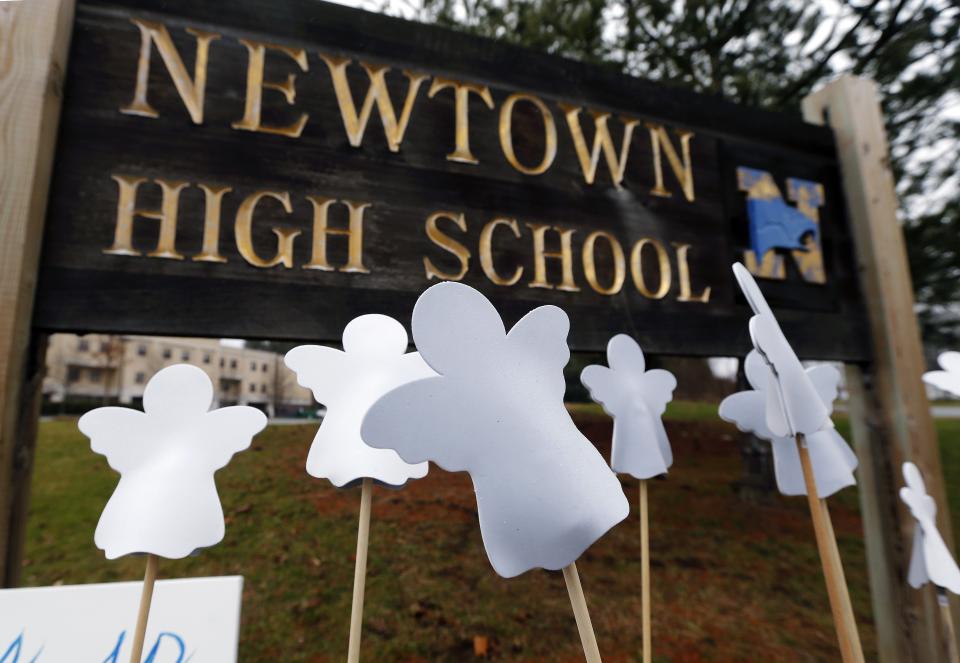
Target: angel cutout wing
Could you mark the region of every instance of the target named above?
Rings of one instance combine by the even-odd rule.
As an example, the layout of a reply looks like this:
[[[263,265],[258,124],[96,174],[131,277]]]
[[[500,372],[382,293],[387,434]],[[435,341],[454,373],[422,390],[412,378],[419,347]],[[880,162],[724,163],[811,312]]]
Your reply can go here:
[[[916,521],[910,566],[908,573],[908,582],[916,589],[927,582],[932,582],[939,587],[946,588],[956,594],[960,594],[960,570],[936,527],[936,503],[927,493],[923,479],[917,467],[912,463],[908,462],[903,464],[903,474],[906,485],[900,489],[901,500],[907,505]]]
[[[295,372],[298,384],[310,390],[317,402],[326,405],[337,396],[339,392],[338,385],[335,380],[323,379],[328,375],[343,375],[348,369],[348,363],[346,353],[335,348],[317,345],[305,345],[295,347],[286,353],[284,357],[284,362],[287,367]]]
[[[558,569],[571,563],[591,544],[630,511],[618,480],[592,445],[577,430],[563,404],[563,366],[569,357],[565,339],[569,323],[562,310],[547,305],[530,312],[507,334],[497,311],[481,293],[460,283],[441,283],[423,292],[413,311],[413,332],[418,351],[439,375],[400,386],[381,397],[365,415],[361,435],[370,446],[395,449],[408,462],[431,460],[447,470],[469,472],[475,485],[482,538],[491,563],[498,574],[509,578],[536,567]]]
[[[733,270],[736,278],[756,315],[749,322],[750,335],[755,347],[772,370],[769,389],[765,390],[767,395],[767,423],[772,433],[778,436],[792,436],[813,433],[827,425],[829,418],[829,411],[817,395],[816,389],[784,335],[770,308],[749,271],[739,263],[734,263]]]
[[[938,363],[943,370],[932,371],[926,372],[923,376],[923,381],[937,388],[955,395],[960,396],[960,352],[952,351],[941,353],[938,357]]]
[[[107,454],[109,463],[122,475],[102,514],[95,535],[95,541],[110,559],[132,553],[151,553],[170,558],[184,557],[197,549],[213,545],[224,537],[224,523],[222,510],[214,481],[214,472],[228,463],[233,454],[249,446],[252,437],[266,426],[266,416],[255,408],[240,406],[209,412],[213,391],[209,377],[201,369],[188,365],[175,365],[160,370],[149,382],[144,393],[144,413],[117,407],[97,409],[83,416],[78,424],[82,432],[91,437],[93,450]]]
[[[144,443],[139,434],[145,424],[146,415],[142,412],[122,407],[103,407],[87,412],[78,420],[78,429],[91,440],[91,448],[94,452],[105,456],[111,468],[121,474],[133,469],[137,461],[143,457],[143,451],[139,447]]]
[[[208,412],[203,417],[200,424],[200,434],[212,447],[209,456],[209,466],[215,471],[227,465],[235,454],[249,448],[255,435],[265,428],[267,418],[259,409],[246,406],[230,406]]]
[[[673,461],[672,451],[661,418],[676,386],[675,376],[661,369],[645,371],[645,359],[641,349],[634,339],[621,333],[609,340],[607,350],[609,368],[597,365],[588,366],[581,372],[581,380],[592,396],[614,420],[614,432],[611,465],[614,471],[628,473],[638,479],[646,479],[666,473]]]
[[[745,359],[745,372],[749,383],[754,389],[733,394],[722,401],[719,412],[722,419],[735,424],[738,429],[771,442],[774,459],[774,468],[778,489],[783,495],[806,495],[806,489],[796,442],[792,437],[775,435],[767,425],[767,410],[768,397],[765,392],[770,389],[770,368],[755,349]],[[858,464],[856,456],[828,419],[824,428],[806,436],[806,442],[810,455],[819,497],[825,498],[846,487],[856,483],[853,473]],[[826,408],[832,409],[832,399],[836,396],[839,374],[831,366],[817,366],[806,370]]]
[[[547,305],[539,307],[524,315],[510,330],[506,337],[507,347],[506,351],[523,369],[515,373],[515,377],[521,380],[530,376],[536,376],[534,380],[527,380],[528,388],[542,390],[544,398],[563,401],[566,385],[562,370],[569,361],[570,353],[566,341],[570,326],[568,317],[559,307]]]
[[[435,375],[417,353],[406,353],[408,339],[406,331],[400,323],[387,316],[376,314],[358,316],[346,326],[343,335],[344,352],[319,346],[302,346],[292,349],[285,357],[286,364],[297,373],[299,384],[310,387],[318,401],[327,406],[327,412],[317,431],[307,458],[306,469],[311,476],[329,479],[335,486],[344,487],[368,477],[389,486],[402,486],[407,480],[424,477],[429,469],[426,463],[411,464],[404,462],[395,450],[374,448],[366,444],[361,433],[362,421],[370,407],[380,396],[401,385]]]

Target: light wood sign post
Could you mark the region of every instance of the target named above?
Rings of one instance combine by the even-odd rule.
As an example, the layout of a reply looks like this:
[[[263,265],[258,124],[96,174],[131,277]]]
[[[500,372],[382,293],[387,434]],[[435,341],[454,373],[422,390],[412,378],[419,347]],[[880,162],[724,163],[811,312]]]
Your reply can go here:
[[[18,584],[42,374],[44,335],[59,331],[337,341],[346,322],[363,313],[385,313],[408,324],[413,302],[424,289],[440,280],[463,281],[485,292],[511,324],[536,305],[553,303],[570,313],[573,350],[601,350],[615,332],[632,334],[648,354],[746,355],[748,308],[730,276],[730,264],[742,261],[756,275],[800,357],[847,362],[874,607],[883,660],[945,661],[946,652],[928,650],[938,634],[935,600],[904,588],[909,518],[894,498],[900,461],[916,461],[939,503],[945,506],[936,442],[920,379],[922,358],[879,108],[870,82],[843,78],[806,99],[806,121],[716,100],[487,40],[311,0],[200,2],[189,0],[17,0],[0,3],[0,582]],[[941,509],[939,525],[950,538],[947,513]]]

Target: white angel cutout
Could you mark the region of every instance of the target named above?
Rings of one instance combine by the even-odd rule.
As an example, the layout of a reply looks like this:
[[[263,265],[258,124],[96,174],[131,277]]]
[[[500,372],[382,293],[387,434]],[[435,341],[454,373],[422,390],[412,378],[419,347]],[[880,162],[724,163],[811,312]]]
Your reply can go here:
[[[495,308],[481,293],[463,284],[447,282],[428,288],[417,301],[413,314],[413,336],[420,354],[439,375],[393,389],[372,406],[361,427],[364,440],[372,446],[394,448],[407,462],[433,461],[448,471],[469,471],[475,486],[482,537],[493,568],[503,577],[512,577],[536,567],[555,570],[569,566],[602,535],[628,515],[629,507],[618,480],[594,446],[577,429],[564,406],[565,383],[562,370],[570,357],[566,342],[570,321],[560,308],[545,305],[528,313],[507,333]]]
[[[908,582],[913,588],[918,588],[930,581],[938,587],[948,589],[955,594],[960,594],[960,570],[938,530],[936,524],[937,507],[935,501],[927,493],[924,481],[916,465],[907,461],[901,466],[906,485],[899,490],[901,500],[907,505],[916,521],[914,532],[911,558],[908,574]]]
[[[766,422],[772,434],[779,437],[794,437],[798,434],[808,435],[833,425],[829,417],[830,411],[819,396],[816,388],[794,352],[750,272],[741,263],[734,263],[733,272],[748,302],[755,314],[749,321],[749,329],[754,346],[771,369],[767,380],[769,387],[763,390],[766,396]]]
[[[91,411],[79,418],[78,427],[90,439],[93,451],[105,455],[110,465],[121,477],[100,518],[95,535],[95,543],[111,559],[133,553],[147,553],[173,559],[183,558],[198,549],[211,546],[222,540],[225,532],[223,513],[213,474],[228,463],[234,454],[249,447],[253,437],[266,426],[267,418],[259,409],[246,406],[233,406],[210,411],[214,393],[210,379],[204,371],[191,365],[179,364],[162,369],[147,383],[143,398],[144,412],[122,407],[102,407]]]
[[[719,412],[721,418],[736,425],[739,430],[772,442],[775,477],[779,491],[787,496],[806,495],[806,490],[799,453],[794,438],[775,435],[767,425],[766,417],[768,397],[765,391],[770,388],[772,371],[755,349],[749,353],[745,361],[746,378],[753,389],[732,394],[721,402]],[[856,482],[852,472],[858,467],[858,458],[832,425],[806,436],[805,440],[810,454],[818,496],[825,498]],[[805,369],[822,402],[831,410],[839,389],[840,374],[832,366],[822,365]]]
[[[407,464],[394,450],[367,446],[361,436],[361,426],[364,416],[375,401],[390,390],[411,381],[436,375],[416,352],[406,353],[408,339],[406,331],[400,323],[386,315],[370,314],[357,317],[346,326],[343,333],[343,351],[328,347],[315,345],[299,346],[289,351],[285,357],[286,366],[296,372],[299,384],[310,389],[316,400],[327,407],[327,412],[317,432],[307,458],[306,471],[314,477],[329,479],[336,487],[344,487],[367,477],[391,486],[400,486],[410,479],[422,478],[428,471],[428,463]]]
[[[825,570],[840,566],[837,572],[824,574],[839,642],[844,661],[863,661],[863,653],[848,590],[840,565],[835,564],[840,557],[825,501],[814,470],[811,455],[811,439],[820,436],[835,434],[830,416],[831,409],[821,396],[811,376],[803,367],[786,338],[754,279],[742,264],[737,263],[732,266],[734,274],[750,306],[756,314],[749,320],[749,328],[754,347],[767,366],[766,375],[753,368],[754,378],[765,385],[763,389],[764,415],[751,425],[756,429],[764,423],[771,438],[790,438],[795,444],[805,484],[805,490],[821,561]],[[739,417],[745,417],[749,407],[737,407]],[[829,449],[835,440],[819,446]]]
[[[646,370],[645,359],[641,348],[633,338],[619,333],[608,342],[607,355],[609,366],[591,365],[584,368],[581,374],[581,381],[593,397],[614,420],[611,465],[614,472],[631,474],[635,478],[643,480],[665,474],[673,462],[672,450],[661,418],[677,384],[676,379],[670,372],[662,369]]]
[[[923,376],[923,381],[937,388],[960,397],[960,352],[950,351],[941,353],[938,357],[938,363],[943,370],[932,371],[926,372]]]

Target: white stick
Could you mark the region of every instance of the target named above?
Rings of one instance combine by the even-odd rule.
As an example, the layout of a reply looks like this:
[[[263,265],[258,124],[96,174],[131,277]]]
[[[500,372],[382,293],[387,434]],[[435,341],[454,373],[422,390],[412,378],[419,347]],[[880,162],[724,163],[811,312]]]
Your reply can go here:
[[[135,631],[131,652],[130,663],[140,663],[142,656],[146,628],[152,600],[153,591],[158,569],[158,557],[152,554],[148,554],[145,574]]]
[[[641,532],[641,579],[642,601],[642,645],[643,663],[651,663],[652,659],[651,615],[650,594],[650,569],[649,546],[648,508],[647,493],[647,480],[640,480],[640,497],[639,501]]]
[[[358,663],[360,656],[360,646],[368,546],[372,491],[372,479],[364,478],[362,484],[355,571],[348,651],[348,663]]]
[[[592,625],[584,593],[579,578],[575,562],[563,568],[563,573],[574,613],[586,660],[589,663],[602,663],[595,634]]]

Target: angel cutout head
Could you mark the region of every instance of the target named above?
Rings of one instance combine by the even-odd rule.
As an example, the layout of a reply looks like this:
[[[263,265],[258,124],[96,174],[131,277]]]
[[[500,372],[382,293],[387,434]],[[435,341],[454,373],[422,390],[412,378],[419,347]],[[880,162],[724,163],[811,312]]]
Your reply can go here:
[[[371,314],[357,317],[347,325],[343,334],[343,351],[328,347],[312,345],[296,347],[286,354],[285,361],[287,366],[296,372],[299,384],[312,390],[316,400],[327,407],[327,412],[318,430],[308,455],[306,469],[313,477],[329,479],[335,486],[341,487],[369,477],[389,486],[401,486],[408,480],[424,477],[428,470],[428,463],[407,464],[391,449],[371,448],[361,438],[361,423],[370,406],[381,396],[394,388],[414,380],[435,375],[416,352],[406,353],[408,339],[406,331],[400,323],[388,316]]]
[[[610,339],[607,348],[608,367],[597,365],[586,366],[581,374],[581,380],[594,400],[602,405],[606,413],[614,418],[614,424],[611,466],[616,473],[628,473],[639,479],[647,479],[666,473],[673,461],[672,451],[661,418],[677,384],[674,375],[662,369],[646,371],[643,352],[635,340],[622,333]]]
[[[721,418],[734,424],[743,432],[747,432],[772,443],[775,475],[779,491],[786,495],[806,495],[806,488],[796,442],[792,437],[774,435],[766,422],[768,395],[764,392],[771,386],[771,369],[755,349],[748,354],[744,366],[747,379],[753,389],[729,395],[720,403],[719,414]],[[813,433],[808,434],[805,439],[810,456],[819,498],[825,498],[846,487],[856,483],[853,473],[858,464],[856,456],[845,441],[830,424]],[[814,386],[819,398],[829,412],[838,393],[840,378],[839,372],[828,364],[806,369],[806,374]]]
[[[234,454],[247,448],[253,437],[266,426],[267,418],[259,409],[246,406],[233,406],[210,411],[213,398],[213,387],[207,374],[197,367],[182,364],[168,367],[156,373],[146,386],[143,398],[144,412],[121,407],[105,407],[92,410],[80,418],[78,425],[82,433],[90,438],[93,451],[105,455],[111,467],[121,474],[120,480],[102,514],[95,533],[95,543],[112,559],[131,553],[150,553],[168,558],[181,558],[200,548],[211,546],[222,540],[225,531],[223,513],[213,474],[228,463]]]
[[[750,335],[754,346],[771,369],[768,379],[769,387],[764,390],[766,397],[766,424],[775,436],[793,437],[799,434],[812,434],[829,425],[829,411],[817,394],[816,389],[783,333],[778,323],[752,275],[741,263],[734,263],[733,268],[734,274],[748,302],[755,314],[749,322]]]
[[[363,439],[372,446],[394,448],[406,462],[433,461],[448,471],[469,471],[475,486],[482,537],[491,563],[500,576],[513,577],[535,567],[557,570],[575,561],[587,547],[628,514],[628,504],[616,477],[590,442],[579,432],[564,407],[565,384],[562,370],[570,357],[566,342],[569,322],[562,309],[545,305],[527,314],[507,333],[495,308],[480,292],[460,283],[440,283],[420,296],[413,313],[413,337],[423,358],[439,375],[396,388],[375,403],[363,421]]]
[[[960,396],[960,352],[952,351],[941,353],[938,357],[938,363],[943,370],[929,371],[923,375],[924,382],[944,391],[948,392],[956,396]]]
[[[908,507],[916,521],[914,532],[912,552],[908,575],[908,583],[916,589],[930,581],[931,583],[960,595],[960,570],[936,527],[936,503],[927,493],[923,479],[917,467],[912,462],[903,463],[903,474],[906,485],[900,489],[900,498]]]

